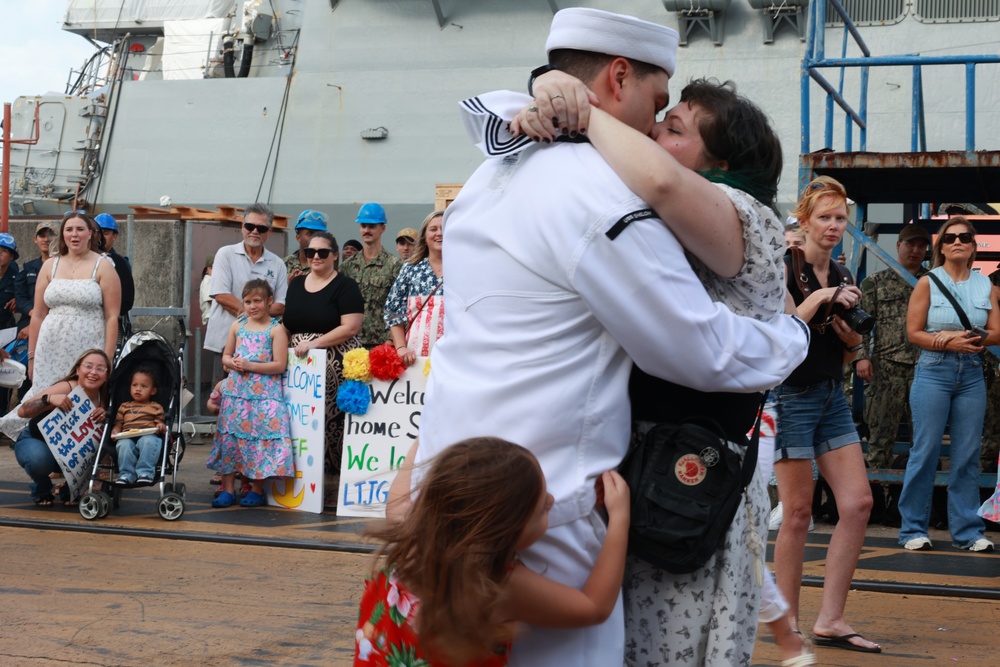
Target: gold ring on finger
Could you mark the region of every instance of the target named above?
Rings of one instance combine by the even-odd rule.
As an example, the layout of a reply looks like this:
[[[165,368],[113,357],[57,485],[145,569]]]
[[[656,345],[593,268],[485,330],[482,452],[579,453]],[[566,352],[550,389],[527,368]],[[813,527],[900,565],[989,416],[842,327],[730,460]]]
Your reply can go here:
[[[549,99],[555,100],[553,99],[558,99],[563,98],[563,95],[560,94],[558,95],[553,96]]]

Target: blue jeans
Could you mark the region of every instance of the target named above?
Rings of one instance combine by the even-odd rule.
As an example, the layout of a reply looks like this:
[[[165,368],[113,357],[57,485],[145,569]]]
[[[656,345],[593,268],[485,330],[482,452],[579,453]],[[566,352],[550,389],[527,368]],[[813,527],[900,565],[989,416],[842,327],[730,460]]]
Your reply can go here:
[[[37,500],[52,493],[53,485],[49,474],[62,471],[45,442],[32,436],[28,428],[25,428],[15,442],[15,457],[18,463],[25,471],[32,480],[30,487],[31,500]]]
[[[946,425],[950,425],[950,467],[948,479],[948,520],[954,546],[965,549],[984,535],[984,523],[977,515],[979,504],[979,462],[981,438],[987,399],[980,358],[974,354],[923,350],[919,358],[910,392],[910,401],[914,424],[913,444],[906,467],[902,491],[898,504],[902,520],[899,541],[901,545],[914,538],[927,536],[935,471]]]
[[[130,483],[135,482],[138,477],[155,478],[156,465],[160,457],[162,436],[150,434],[139,437],[138,441],[130,439],[119,439],[116,446],[120,476],[126,477]]]
[[[826,380],[809,386],[779,385],[771,392],[775,399],[777,418],[775,442],[775,460],[790,459],[816,459],[829,452],[860,441],[840,381]]]

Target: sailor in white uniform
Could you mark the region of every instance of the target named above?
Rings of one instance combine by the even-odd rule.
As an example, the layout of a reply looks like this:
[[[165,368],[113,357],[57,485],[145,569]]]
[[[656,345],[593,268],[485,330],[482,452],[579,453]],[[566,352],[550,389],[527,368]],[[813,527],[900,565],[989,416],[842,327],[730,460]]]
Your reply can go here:
[[[486,160],[445,213],[444,265],[446,310],[444,336],[434,347],[416,467],[452,443],[471,436],[494,435],[522,444],[538,457],[555,500],[546,536],[521,555],[526,565],[552,579],[578,587],[587,579],[606,530],[595,508],[595,478],[618,465],[629,447],[630,417],[627,384],[633,360],[651,374],[700,390],[748,392],[770,388],[785,378],[805,357],[810,333],[799,319],[784,314],[767,323],[733,315],[725,306],[713,303],[688,263],[679,242],[643,201],[628,189],[589,143],[568,143],[543,150],[521,143],[522,150]],[[589,84],[606,110],[643,131],[651,129],[657,109],[667,103],[667,76],[673,73],[678,33],[669,28],[606,12],[576,8],[555,14],[546,50],[575,49],[614,55]],[[515,643],[510,664],[533,667],[622,665],[624,642],[621,602],[603,625],[571,630],[533,629]],[[658,66],[662,71],[641,78],[626,58]],[[487,123],[497,118],[482,106]]]

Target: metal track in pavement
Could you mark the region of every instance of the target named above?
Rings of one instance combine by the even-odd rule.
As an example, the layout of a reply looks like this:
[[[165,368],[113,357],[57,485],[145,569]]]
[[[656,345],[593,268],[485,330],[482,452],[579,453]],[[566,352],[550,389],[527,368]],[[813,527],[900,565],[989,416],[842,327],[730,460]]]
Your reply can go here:
[[[339,553],[372,554],[376,550],[373,545],[350,543],[333,543],[214,534],[183,531],[163,531],[105,526],[96,523],[78,524],[0,518],[0,526],[18,528],[67,531],[96,534],[232,544],[263,547],[325,551]],[[918,584],[894,582],[854,580],[852,584],[852,590],[903,595],[915,595],[992,600],[1000,600],[1000,590],[988,588]],[[824,582],[822,577],[804,576],[802,585],[812,587],[822,587]]]

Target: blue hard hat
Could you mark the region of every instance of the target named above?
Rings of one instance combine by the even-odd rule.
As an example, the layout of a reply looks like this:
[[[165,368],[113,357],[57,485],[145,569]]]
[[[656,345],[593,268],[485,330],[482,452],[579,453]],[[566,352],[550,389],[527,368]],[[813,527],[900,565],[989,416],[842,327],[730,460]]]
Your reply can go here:
[[[94,218],[100,228],[113,231],[117,234],[119,230],[117,223],[114,217],[107,213],[101,213]]]
[[[0,233],[0,248],[7,248],[13,255],[13,259],[15,260],[19,259],[19,255],[14,237],[8,233]]]
[[[366,203],[360,208],[356,222],[359,224],[386,224],[387,220],[384,208],[379,203]]]
[[[294,228],[296,230],[303,229],[317,231],[327,231],[327,216],[322,212],[310,210],[305,210],[299,216]]]

